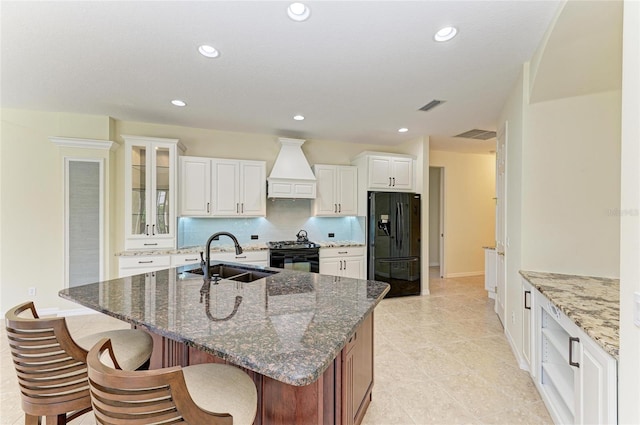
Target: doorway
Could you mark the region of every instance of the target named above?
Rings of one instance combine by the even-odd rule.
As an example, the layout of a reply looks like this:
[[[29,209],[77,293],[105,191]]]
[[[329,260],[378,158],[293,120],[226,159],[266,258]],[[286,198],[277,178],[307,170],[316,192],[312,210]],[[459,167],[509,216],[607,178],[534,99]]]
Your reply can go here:
[[[437,269],[440,278],[445,278],[444,237],[444,167],[429,167],[429,266],[430,270]]]

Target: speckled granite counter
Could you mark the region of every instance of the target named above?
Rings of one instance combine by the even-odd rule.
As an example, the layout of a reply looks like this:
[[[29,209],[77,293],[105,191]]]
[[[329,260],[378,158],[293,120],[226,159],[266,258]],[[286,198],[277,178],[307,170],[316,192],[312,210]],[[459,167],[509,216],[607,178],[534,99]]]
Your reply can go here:
[[[365,246],[365,244],[361,242],[351,241],[319,241],[321,242],[316,242],[321,248],[338,247],[361,247]]]
[[[333,361],[357,328],[372,311],[390,288],[386,283],[269,268],[247,268],[256,270],[271,270],[279,273],[248,283],[225,280],[203,292],[203,277],[183,272],[187,267],[157,271],[154,278],[144,274],[69,288],[59,292],[61,297],[135,325],[141,325],[158,334],[219,357],[284,383],[300,386],[314,382]]]
[[[117,256],[130,256],[153,255],[187,254],[197,254],[205,250],[205,246],[195,246],[191,247],[187,247],[175,249],[142,250],[136,250],[122,251],[115,254]],[[269,250],[265,243],[259,244],[242,244],[243,251],[256,251]],[[235,246],[231,244],[227,245],[216,245],[212,246],[210,252],[214,253],[217,252],[235,252]]]
[[[521,275],[563,312],[566,316],[570,318],[607,352],[617,359],[619,350],[619,279],[614,279],[525,271],[520,271]]]

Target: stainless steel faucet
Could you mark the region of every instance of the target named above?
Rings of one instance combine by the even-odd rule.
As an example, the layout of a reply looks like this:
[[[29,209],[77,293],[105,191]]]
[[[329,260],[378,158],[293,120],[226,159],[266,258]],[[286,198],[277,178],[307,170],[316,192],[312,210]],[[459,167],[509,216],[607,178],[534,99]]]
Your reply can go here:
[[[235,249],[236,255],[240,255],[243,251],[236,237],[232,234],[228,232],[217,232],[210,236],[206,244],[206,261],[203,257],[203,252],[200,253],[201,259],[201,266],[203,270],[204,277],[207,281],[211,278],[209,274],[210,264],[210,247],[213,240],[219,240],[219,236],[226,236],[230,237],[233,241],[235,245]]]

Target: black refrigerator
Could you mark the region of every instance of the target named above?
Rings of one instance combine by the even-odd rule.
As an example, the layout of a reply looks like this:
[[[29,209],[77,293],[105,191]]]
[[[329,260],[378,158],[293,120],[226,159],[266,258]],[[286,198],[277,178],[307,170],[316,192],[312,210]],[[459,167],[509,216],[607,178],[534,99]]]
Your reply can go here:
[[[420,195],[413,193],[383,192],[368,192],[368,224],[367,228],[368,248],[368,279],[386,282],[392,287],[385,297],[392,297],[412,295],[419,295],[421,290],[420,256],[421,250]]]

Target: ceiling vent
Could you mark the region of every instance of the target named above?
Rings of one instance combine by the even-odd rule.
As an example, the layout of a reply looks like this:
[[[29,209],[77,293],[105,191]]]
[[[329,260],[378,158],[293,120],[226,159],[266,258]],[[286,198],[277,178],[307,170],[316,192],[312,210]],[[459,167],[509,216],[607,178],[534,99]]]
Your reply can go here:
[[[432,100],[432,101],[423,106],[424,107],[419,108],[420,111],[428,111],[445,102],[444,100]]]
[[[468,138],[473,139],[484,140],[488,140],[494,138],[496,138],[497,134],[495,131],[491,131],[476,129],[474,129],[457,135],[454,137]]]

